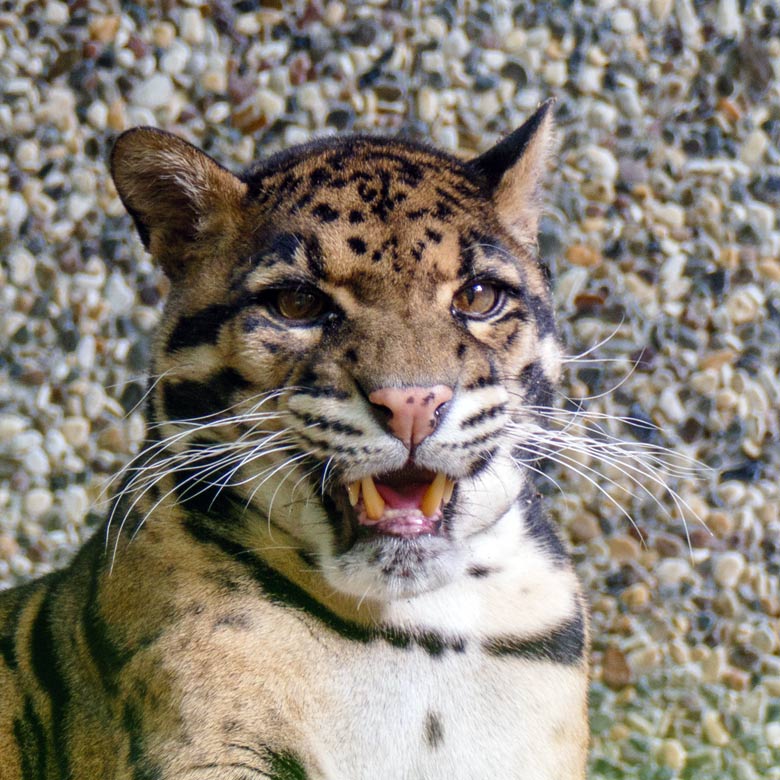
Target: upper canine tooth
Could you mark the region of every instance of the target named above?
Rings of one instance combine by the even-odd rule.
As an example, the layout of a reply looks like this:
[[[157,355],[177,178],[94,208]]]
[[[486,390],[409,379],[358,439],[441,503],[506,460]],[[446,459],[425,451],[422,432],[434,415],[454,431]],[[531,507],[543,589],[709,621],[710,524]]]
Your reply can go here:
[[[369,476],[362,478],[361,483],[364,504],[367,517],[374,521],[380,520],[385,510],[385,501],[378,492],[372,478]]]
[[[441,504],[445,491],[448,480],[445,474],[438,472],[435,478],[426,491],[421,502],[420,509],[426,517],[433,517],[438,510]]]
[[[358,480],[347,485],[347,490],[351,506],[354,507],[357,505],[360,496],[360,492],[361,482]]]
[[[446,505],[451,500],[453,493],[455,485],[455,481],[448,478],[446,481],[443,497],[443,501]]]

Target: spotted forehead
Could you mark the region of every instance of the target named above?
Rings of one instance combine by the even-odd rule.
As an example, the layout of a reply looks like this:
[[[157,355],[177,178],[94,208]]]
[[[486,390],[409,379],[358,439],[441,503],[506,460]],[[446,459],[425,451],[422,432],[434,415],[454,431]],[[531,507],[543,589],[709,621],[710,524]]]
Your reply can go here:
[[[273,214],[273,229],[284,228],[288,243],[309,249],[309,255],[318,254],[332,276],[352,273],[357,265],[363,272],[413,272],[418,266],[436,266],[439,272],[456,275],[471,247],[496,243],[496,237],[489,235],[487,202],[479,183],[473,180],[461,160],[431,149],[382,139],[354,138],[341,143],[273,158],[265,168],[256,169],[248,179],[251,196]]]

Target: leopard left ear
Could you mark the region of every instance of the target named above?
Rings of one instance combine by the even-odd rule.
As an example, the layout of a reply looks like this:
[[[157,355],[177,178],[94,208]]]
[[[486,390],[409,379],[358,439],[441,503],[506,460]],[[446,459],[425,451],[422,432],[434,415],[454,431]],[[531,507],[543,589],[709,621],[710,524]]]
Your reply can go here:
[[[541,196],[541,185],[548,161],[555,143],[554,127],[552,110],[555,100],[549,99],[520,127],[486,152],[467,163],[473,172],[481,179],[502,223],[519,243],[524,245],[536,243],[539,219],[542,211]]]

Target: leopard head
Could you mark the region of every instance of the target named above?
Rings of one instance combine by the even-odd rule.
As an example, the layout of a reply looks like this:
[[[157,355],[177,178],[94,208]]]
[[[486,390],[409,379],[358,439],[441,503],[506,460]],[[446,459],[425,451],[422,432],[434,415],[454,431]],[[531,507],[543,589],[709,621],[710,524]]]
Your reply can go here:
[[[517,130],[481,156],[467,162],[419,143],[368,136],[327,138],[271,156],[237,177],[182,139],[149,127],[130,130],[117,140],[112,159],[113,181],[144,242],[172,283],[156,345],[151,416],[160,434],[149,450],[167,479],[175,469],[175,491],[181,504],[195,506],[203,520],[247,549],[261,551],[274,543],[296,548],[336,592],[389,600],[431,590],[464,576],[476,547],[494,545],[498,556],[508,533],[506,515],[526,486],[528,474],[515,456],[511,426],[548,400],[561,368],[548,282],[535,254],[540,186],[554,135],[549,101]]]

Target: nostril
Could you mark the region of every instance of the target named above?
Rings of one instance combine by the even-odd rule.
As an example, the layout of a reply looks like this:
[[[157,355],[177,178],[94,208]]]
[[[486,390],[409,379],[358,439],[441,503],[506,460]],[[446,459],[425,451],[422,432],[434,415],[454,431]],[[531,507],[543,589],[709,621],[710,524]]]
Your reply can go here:
[[[441,385],[430,387],[401,387],[381,388],[370,393],[368,398],[375,410],[385,417],[384,421],[387,429],[408,446],[415,446],[434,431],[448,402],[453,397],[451,388]]]

